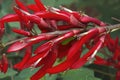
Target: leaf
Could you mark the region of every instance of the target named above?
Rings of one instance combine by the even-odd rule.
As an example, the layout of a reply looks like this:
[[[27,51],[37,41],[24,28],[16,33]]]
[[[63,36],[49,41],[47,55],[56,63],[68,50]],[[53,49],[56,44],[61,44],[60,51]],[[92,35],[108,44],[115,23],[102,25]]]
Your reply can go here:
[[[46,74],[43,78],[44,78],[47,80],[56,80],[57,76],[57,74],[51,75]],[[41,78],[41,80],[42,80],[42,79]],[[43,80],[44,80],[45,79],[43,79]]]
[[[55,0],[49,0],[51,1],[47,0],[42,0],[42,3],[47,6],[54,6],[55,2]]]
[[[94,76],[94,72],[93,71],[86,68],[79,68],[81,69],[71,70],[67,71],[63,76],[63,80],[102,80],[95,77]],[[72,76],[71,77],[71,75],[72,75]]]
[[[10,27],[12,27],[16,28],[20,27],[20,24],[17,22],[12,22],[8,23]]]
[[[6,74],[0,72],[0,79],[7,77],[13,76],[18,73],[14,70],[9,68]]]
[[[51,1],[47,0],[42,0],[43,3],[47,6],[56,6],[57,7],[61,5],[67,5],[71,4],[74,0],[65,0],[67,1],[61,0],[49,0]]]
[[[2,14],[2,16],[7,13],[11,11],[11,7],[13,2],[13,0],[8,0],[10,1],[6,0],[3,0],[3,3],[1,4],[2,10],[1,8]]]
[[[15,76],[14,80],[30,80],[30,77],[39,69],[35,69],[33,70],[29,68],[27,69],[26,69],[22,71],[16,76]]]
[[[55,6],[65,5],[69,5],[75,0],[64,0],[66,1],[62,0],[55,0],[56,2],[55,1]]]
[[[75,37],[71,37],[67,39],[62,42],[63,45],[65,45],[69,43],[71,41],[75,39]]]

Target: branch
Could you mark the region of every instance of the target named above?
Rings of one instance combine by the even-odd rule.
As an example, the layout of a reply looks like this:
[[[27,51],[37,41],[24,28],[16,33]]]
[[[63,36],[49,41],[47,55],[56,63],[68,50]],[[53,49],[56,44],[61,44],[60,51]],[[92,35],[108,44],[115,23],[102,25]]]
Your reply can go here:
[[[51,32],[39,34],[38,36],[43,35],[53,35],[58,36],[62,34],[66,33],[73,30],[77,30],[80,29],[82,31],[80,32],[84,32],[79,35],[80,36],[86,35],[86,32],[84,31],[89,31],[84,29],[78,28],[74,28],[72,29],[67,30],[57,31]],[[116,25],[104,26],[106,28],[107,32],[113,32],[119,29],[120,29],[120,24],[114,24]],[[28,37],[23,37],[25,38],[16,39],[18,40],[13,40],[5,44],[4,43],[4,47],[5,47],[16,42],[17,41],[23,40],[24,39]],[[103,27],[98,27],[101,28]]]
[[[114,25],[106,26],[108,32],[113,32],[119,29],[120,29],[120,24],[116,24]]]
[[[70,31],[76,30],[79,28],[75,28],[73,29],[66,30],[58,31],[50,32],[46,33],[42,33],[38,35],[35,36],[46,35],[51,35],[58,36],[62,34],[64,34]],[[23,37],[25,38],[16,39],[18,40],[13,40],[9,42],[8,41],[5,45],[4,43],[4,47],[8,46],[18,41],[22,40],[26,38],[29,38],[27,37]],[[85,29],[80,29],[79,29],[80,30],[81,30],[82,33],[84,30]]]

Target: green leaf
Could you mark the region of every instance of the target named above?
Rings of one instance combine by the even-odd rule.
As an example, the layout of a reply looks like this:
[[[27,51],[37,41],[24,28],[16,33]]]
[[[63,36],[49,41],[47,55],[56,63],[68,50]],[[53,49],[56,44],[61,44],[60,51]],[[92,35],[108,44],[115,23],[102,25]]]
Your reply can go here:
[[[62,0],[42,0],[43,3],[47,6],[56,6],[57,7],[61,5],[69,5],[75,0],[64,0],[66,1]]]
[[[102,80],[95,77],[94,76],[94,72],[93,71],[86,68],[79,68],[81,69],[74,70],[70,70],[66,72],[63,76],[63,80]]]
[[[63,45],[65,45],[69,43],[71,41],[75,39],[75,37],[71,37],[67,39],[62,42]]]
[[[5,73],[0,73],[0,79],[7,77],[13,76],[18,73],[14,70],[10,68],[9,68],[7,72],[8,73],[3,74]]]
[[[17,28],[21,26],[20,25],[19,22],[10,22],[7,24],[11,27]]]
[[[30,78],[38,69],[31,70],[29,67],[28,69],[26,69],[22,71],[16,76],[15,76],[14,80],[30,80]]]
[[[61,5],[69,5],[75,0],[64,0],[66,1],[62,0],[54,0],[56,1],[56,5],[60,6]]]
[[[13,1],[14,0],[2,0],[1,3],[0,8],[1,6],[0,13],[0,17],[1,17],[12,11],[12,6],[11,8]]]
[[[40,80],[44,79],[42,80],[56,80],[57,76],[57,74],[51,75],[47,74]]]
[[[55,0],[42,0],[43,4],[47,6],[54,6],[55,2]]]

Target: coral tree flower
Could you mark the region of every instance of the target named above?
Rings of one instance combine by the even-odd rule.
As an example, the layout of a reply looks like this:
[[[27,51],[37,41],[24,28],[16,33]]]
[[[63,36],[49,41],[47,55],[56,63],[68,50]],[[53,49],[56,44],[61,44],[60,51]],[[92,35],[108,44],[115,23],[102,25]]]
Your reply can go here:
[[[0,26],[0,41],[4,33],[4,25],[1,21]]]
[[[7,52],[8,53],[19,51],[24,49],[25,53],[23,59],[18,63],[14,65],[14,68],[20,70],[31,67],[34,68],[40,68],[31,78],[31,80],[38,80],[48,73],[51,74],[62,72],[69,69],[74,69],[82,67],[85,64],[89,61],[95,58],[96,58],[95,63],[98,64],[104,64],[111,65],[111,62],[107,61],[96,55],[99,50],[104,47],[107,46],[111,52],[115,53],[113,59],[114,60],[119,60],[119,53],[120,47],[115,44],[119,44],[117,39],[115,43],[111,38],[108,42],[106,40],[107,37],[108,39],[111,37],[105,36],[108,34],[107,31],[106,24],[103,22],[95,18],[93,18],[87,15],[74,11],[71,10],[61,6],[60,9],[59,9],[52,7],[46,7],[46,6],[42,4],[40,0],[34,0],[36,4],[25,5],[19,0],[15,0],[17,5],[17,6],[14,7],[15,14],[9,14],[5,16],[2,17],[0,21],[0,38],[4,32],[4,24],[8,22],[19,22],[20,24],[20,28],[16,29],[17,28],[12,28],[13,32],[18,34],[23,35],[24,38],[18,40],[12,44],[8,47]],[[2,72],[6,72],[8,65],[5,55],[3,55],[3,59],[0,64],[0,69]],[[84,45],[89,50],[84,55],[80,55],[83,53],[83,49]],[[59,64],[55,65],[55,63],[58,59],[63,60],[61,59],[65,58],[65,60]],[[32,47],[38,43],[42,43],[33,51]],[[36,24],[38,29],[36,29],[42,32],[40,33],[36,33],[34,24]],[[94,28],[89,28],[87,27],[89,23],[92,23]],[[72,39],[65,44],[61,44],[67,40],[68,39]],[[117,67],[120,65],[116,64],[113,66]],[[115,74],[117,74],[117,76],[119,76],[119,72]],[[115,46],[113,48],[111,44]],[[94,27],[96,25],[99,27]],[[28,12],[31,11],[32,13]]]
[[[105,45],[108,49],[111,53],[112,51],[112,55],[108,56],[110,57],[106,56],[109,58],[105,59],[101,58],[103,57],[98,56],[94,57],[97,59],[93,62],[96,64],[101,65],[112,66],[117,69],[116,76],[116,80],[119,80],[120,78],[120,61],[119,63],[120,59],[120,46],[118,41],[120,40],[117,38],[114,40],[109,36],[111,35],[107,35],[107,37],[105,41]],[[103,52],[103,54],[104,54],[104,53]]]
[[[0,71],[6,73],[8,68],[8,62],[7,58],[5,54],[4,55],[3,53],[2,58],[0,61]]]

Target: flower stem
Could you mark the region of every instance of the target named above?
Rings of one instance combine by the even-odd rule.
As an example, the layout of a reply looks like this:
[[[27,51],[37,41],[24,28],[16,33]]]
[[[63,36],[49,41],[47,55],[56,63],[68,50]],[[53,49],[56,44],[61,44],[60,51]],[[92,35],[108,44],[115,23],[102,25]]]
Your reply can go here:
[[[109,32],[113,32],[120,29],[120,24],[116,24],[114,25],[106,26],[106,28],[107,28]]]
[[[80,29],[78,28],[74,28],[72,29],[66,30],[58,31],[60,30],[57,31],[45,33],[39,34],[40,35],[47,34],[45,35],[49,34],[58,36],[59,35],[63,34],[72,30]],[[105,28],[106,28],[108,32],[113,32],[119,29],[120,29],[120,24],[114,24],[116,25],[105,26]],[[13,40],[9,42],[8,41],[5,45],[4,43],[4,47],[5,47],[16,42],[17,41],[23,40],[24,39],[28,37],[23,37],[25,38],[16,39],[18,40]],[[82,32],[86,30],[80,28],[81,32],[85,33],[86,32]],[[101,28],[101,27],[100,26],[100,28]]]

